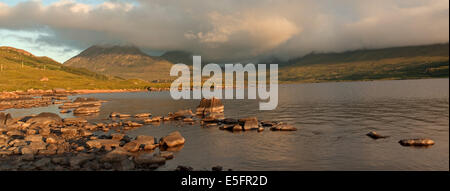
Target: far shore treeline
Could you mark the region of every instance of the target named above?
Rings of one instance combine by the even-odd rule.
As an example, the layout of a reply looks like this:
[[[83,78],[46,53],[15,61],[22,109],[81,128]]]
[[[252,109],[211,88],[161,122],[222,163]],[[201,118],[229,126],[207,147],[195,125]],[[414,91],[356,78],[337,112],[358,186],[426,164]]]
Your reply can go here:
[[[69,64],[61,64],[48,57],[38,57],[24,50],[17,49],[12,47],[2,46],[0,50],[0,91],[14,91],[19,90],[64,88],[70,90],[78,90],[83,89],[87,90],[100,89],[106,90],[123,89],[135,89],[164,88],[170,87],[170,83],[174,78],[169,76],[170,66],[181,60],[189,61],[192,54],[171,54],[171,57],[152,57],[143,53],[137,48],[130,52],[130,47],[124,47],[123,52],[121,47],[116,46],[109,53],[107,49],[100,53],[94,52],[95,46],[88,49],[71,59]],[[355,81],[401,79],[445,78],[449,78],[449,43],[439,44],[378,49],[349,51],[340,53],[312,53],[305,56],[285,61],[277,61],[272,63],[279,64],[279,77],[280,83],[305,83],[343,81]],[[260,63],[271,64],[269,60]]]

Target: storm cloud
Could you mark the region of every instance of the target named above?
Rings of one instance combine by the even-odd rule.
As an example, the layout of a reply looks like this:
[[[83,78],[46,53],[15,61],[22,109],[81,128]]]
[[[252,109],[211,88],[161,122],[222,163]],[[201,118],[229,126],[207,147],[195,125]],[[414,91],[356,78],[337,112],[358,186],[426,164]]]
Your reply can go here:
[[[201,0],[195,1],[161,0],[109,1],[94,5],[62,0],[54,3],[45,5],[39,1],[22,2],[12,6],[0,2],[0,29],[16,31],[38,31],[48,35],[42,35],[35,41],[40,44],[45,43],[50,46],[81,50],[95,44],[133,44],[146,50],[159,51],[181,50],[195,53],[213,61],[240,61],[273,56],[285,59],[299,56],[312,52],[336,52],[357,49],[449,42],[449,0],[443,0],[281,0],[251,0],[245,1],[231,0]]]

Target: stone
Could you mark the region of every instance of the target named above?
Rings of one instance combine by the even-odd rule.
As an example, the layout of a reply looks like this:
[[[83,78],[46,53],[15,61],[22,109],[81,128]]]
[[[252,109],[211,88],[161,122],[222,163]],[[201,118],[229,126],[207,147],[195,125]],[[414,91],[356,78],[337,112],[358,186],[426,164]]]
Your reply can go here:
[[[399,143],[403,146],[431,146],[435,144],[435,142],[433,140],[426,138],[422,139],[404,139],[399,141]]]
[[[26,123],[31,124],[36,124],[40,126],[45,126],[51,124],[60,124],[62,123],[62,119],[57,114],[46,112],[44,112],[30,118],[26,121]]]
[[[91,140],[86,142],[86,146],[87,145],[91,148],[98,148],[98,149],[102,147],[103,146],[106,148],[104,149],[110,150],[112,147],[117,148],[120,146],[120,141],[116,140],[106,139],[97,139],[95,140]]]
[[[76,114],[89,114],[96,113],[100,112],[100,107],[95,107],[96,106],[92,107],[80,107],[74,110],[73,113]]]
[[[165,164],[166,160],[164,157],[154,156],[153,155],[148,153],[143,153],[145,154],[138,155],[138,156],[134,158],[134,162],[139,165],[146,165],[144,166],[151,165],[155,165],[153,164],[161,165]]]
[[[165,158],[167,160],[173,159],[174,158],[174,154],[172,152],[168,151],[160,151],[159,153],[155,153],[154,156],[157,156]]]
[[[140,144],[136,143],[138,142],[132,141],[127,143],[122,147],[122,148],[129,152],[135,152],[139,151],[140,147]]]
[[[29,135],[25,137],[26,142],[27,141],[36,142],[41,142],[43,141],[43,137],[40,135]]]
[[[112,151],[111,151],[103,156],[100,160],[102,162],[119,162],[126,159],[126,158],[132,154],[122,148],[117,148]]]
[[[160,144],[161,146],[170,147],[174,147],[179,145],[183,145],[185,142],[185,138],[181,135],[179,131],[175,131],[166,136],[161,138],[160,140]]]
[[[213,168],[212,166],[212,171],[222,171],[223,169],[223,167],[221,166],[214,166]]]
[[[298,129],[296,128],[291,125],[285,124],[280,124],[275,126],[274,126],[270,128],[270,130],[275,131],[295,131]]]
[[[224,111],[224,106],[221,101],[221,100],[214,97],[210,99],[202,98],[199,105],[196,110],[196,115],[205,116],[212,113],[223,113]]]
[[[256,117],[249,117],[251,118],[247,118],[239,119],[240,124],[241,123],[243,123],[243,129],[246,131],[256,129],[258,129],[258,121]]]
[[[86,119],[80,118],[66,118],[63,120],[64,124],[71,125],[82,124],[86,124],[88,121]]]
[[[184,117],[183,122],[193,122],[195,121],[191,118],[185,118]]]
[[[74,127],[64,127],[66,128],[61,128],[61,133],[65,134],[66,135],[74,136],[78,134],[78,129]]]
[[[387,136],[382,136],[375,132],[376,131],[372,131],[366,134],[366,135],[372,138],[373,139],[387,138]]]
[[[139,113],[141,114],[137,114],[136,113],[135,118],[147,118],[151,116],[153,114],[149,113]]]
[[[188,166],[183,166],[179,165],[175,170],[176,171],[180,171],[184,172],[193,171],[194,169],[192,167]]]
[[[123,139],[125,135],[126,134],[118,133],[114,133],[112,134],[111,135],[113,140],[118,140],[119,141]]]
[[[237,124],[233,126],[232,131],[243,131],[243,127],[241,125]]]
[[[57,142],[57,140],[56,139],[52,137],[49,137],[45,139],[45,142],[48,144],[56,144]]]
[[[76,156],[69,159],[69,163],[71,167],[79,167],[85,163],[86,162],[90,160],[96,159],[95,158],[95,156],[91,154],[81,153]]]
[[[39,168],[43,168],[47,166],[51,163],[51,159],[49,158],[44,158],[40,159],[35,162],[34,161],[34,166],[38,167]]]

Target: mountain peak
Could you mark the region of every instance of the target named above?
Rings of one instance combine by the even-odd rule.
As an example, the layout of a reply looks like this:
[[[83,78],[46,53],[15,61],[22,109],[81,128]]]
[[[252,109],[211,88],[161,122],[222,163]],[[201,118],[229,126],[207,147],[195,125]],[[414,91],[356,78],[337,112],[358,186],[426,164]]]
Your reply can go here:
[[[138,47],[130,45],[94,45],[81,52],[78,56],[83,57],[89,57],[101,55],[111,55],[115,54],[118,55],[135,55],[148,56],[148,55],[142,52]]]

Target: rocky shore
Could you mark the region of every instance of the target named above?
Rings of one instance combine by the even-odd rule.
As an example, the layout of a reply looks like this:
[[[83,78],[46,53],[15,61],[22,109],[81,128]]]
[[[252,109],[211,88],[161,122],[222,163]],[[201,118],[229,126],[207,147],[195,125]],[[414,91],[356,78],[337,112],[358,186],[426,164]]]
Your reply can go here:
[[[223,114],[224,106],[219,99],[202,99],[194,114],[190,109],[171,112],[164,116],[154,116],[150,113],[143,113],[132,115],[115,112],[111,113],[109,119],[101,123],[90,124],[83,116],[95,114],[99,112],[104,101],[93,98],[83,98],[79,97],[69,101],[67,96],[74,94],[61,89],[57,89],[50,91],[29,91],[22,93],[3,93],[1,99],[5,105],[9,104],[13,106],[4,108],[24,108],[37,106],[47,106],[51,104],[59,104],[60,113],[72,112],[77,118],[60,118],[56,113],[41,113],[36,115],[14,118],[8,113],[0,113],[0,170],[128,170],[153,170],[164,164],[168,160],[174,158],[174,152],[182,150],[186,140],[177,130],[163,137],[157,138],[152,136],[142,135],[131,137],[127,135],[126,131],[141,127],[147,124],[155,125],[172,121],[187,125],[193,125],[200,122],[201,127],[243,132],[255,130],[260,132],[267,128],[274,131],[292,131],[297,129],[282,122],[270,121],[259,121],[256,117],[237,119],[225,118]],[[193,170],[189,167],[179,166],[176,170]],[[219,166],[211,168],[215,170],[223,169]],[[30,104],[25,107],[23,103]],[[27,102],[22,100],[32,100]]]

